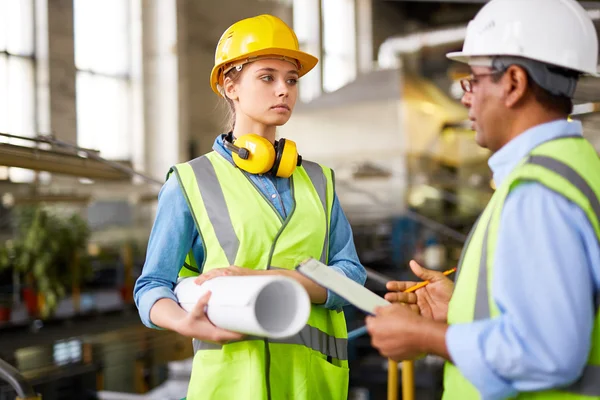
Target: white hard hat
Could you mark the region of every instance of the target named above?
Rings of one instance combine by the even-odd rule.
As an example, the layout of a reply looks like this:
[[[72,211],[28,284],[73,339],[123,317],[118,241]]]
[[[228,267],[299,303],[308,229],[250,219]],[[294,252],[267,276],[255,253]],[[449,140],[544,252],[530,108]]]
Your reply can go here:
[[[473,20],[469,22],[462,52],[447,53],[447,57],[453,60],[466,63],[473,57],[514,56],[526,58],[561,67],[598,77],[598,36],[591,18],[585,9],[574,0],[491,0],[478,13]]]

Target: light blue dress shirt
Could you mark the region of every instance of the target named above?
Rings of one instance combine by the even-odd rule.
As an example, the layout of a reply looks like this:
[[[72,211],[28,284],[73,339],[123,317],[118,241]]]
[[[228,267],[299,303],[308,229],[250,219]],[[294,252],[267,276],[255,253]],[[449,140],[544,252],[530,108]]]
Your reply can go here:
[[[537,391],[568,385],[579,377],[586,363],[591,346],[590,340],[594,319],[594,294],[600,289],[600,246],[592,226],[583,211],[573,203],[538,183],[528,183],[519,186],[508,196],[501,217],[497,247],[494,257],[492,293],[502,315],[497,318],[449,326],[446,337],[446,343],[454,363],[462,373],[482,393],[482,399],[504,399],[521,391]],[[492,156],[489,163],[498,187],[526,154],[542,142],[568,135],[581,135],[582,127],[578,121],[559,120],[537,126],[516,137]]]
[[[203,244],[182,191],[176,178],[173,174],[163,186],[159,194],[156,218],[149,239],[145,263],[141,275],[136,281],[134,289],[134,298],[142,321],[146,326],[159,329],[150,321],[150,311],[155,302],[162,298],[176,299],[173,290],[176,284],[178,273],[190,248],[191,248],[199,265],[204,258]],[[361,284],[366,282],[366,273],[357,256],[350,225],[340,205],[336,194],[334,198],[331,219],[329,243],[329,265],[338,272]],[[290,188],[289,179],[274,177],[269,174],[255,175],[244,172],[271,202],[279,214],[285,219],[289,211],[293,209],[294,201]],[[345,300],[329,290],[324,308],[338,309],[348,304]],[[231,152],[223,146],[223,134],[214,141],[213,149],[233,163]]]

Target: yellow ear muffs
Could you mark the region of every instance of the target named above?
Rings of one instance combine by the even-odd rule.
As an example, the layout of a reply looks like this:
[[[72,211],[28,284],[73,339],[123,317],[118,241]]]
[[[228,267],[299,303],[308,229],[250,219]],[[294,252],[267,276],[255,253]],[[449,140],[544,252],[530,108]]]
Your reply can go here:
[[[267,172],[279,177],[289,178],[293,173],[296,167],[301,165],[302,158],[297,152],[297,146],[292,140],[281,139],[273,144],[263,137],[255,134],[247,134],[239,137],[232,143],[226,139],[224,141],[224,146],[232,151],[233,160],[236,166],[252,174],[263,174]]]
[[[247,134],[241,136],[235,140],[232,147],[225,141],[226,146],[232,150],[232,156],[235,164],[240,168],[252,174],[263,174],[269,172],[272,168],[276,157],[274,145],[266,139],[256,134]]]
[[[302,158],[298,153],[296,144],[292,140],[281,139],[275,143],[275,151],[276,157],[271,172],[275,175],[279,177],[289,178],[293,173],[296,167],[301,165]]]

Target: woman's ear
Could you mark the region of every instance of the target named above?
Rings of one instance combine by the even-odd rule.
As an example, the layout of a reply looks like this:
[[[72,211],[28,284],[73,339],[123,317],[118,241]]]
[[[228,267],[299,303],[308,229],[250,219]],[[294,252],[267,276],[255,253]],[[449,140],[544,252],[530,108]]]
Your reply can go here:
[[[238,100],[237,87],[234,82],[230,77],[226,77],[224,81],[224,92],[227,97],[228,98],[232,100]]]

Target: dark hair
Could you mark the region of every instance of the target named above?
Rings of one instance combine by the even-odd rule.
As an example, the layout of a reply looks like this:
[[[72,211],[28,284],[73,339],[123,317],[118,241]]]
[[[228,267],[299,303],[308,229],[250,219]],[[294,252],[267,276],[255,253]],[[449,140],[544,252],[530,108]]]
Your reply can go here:
[[[537,84],[536,82],[529,78],[529,86],[533,93],[535,98],[545,109],[567,115],[571,114],[573,110],[573,104],[572,99],[566,96],[562,95],[555,95],[551,93]]]
[[[556,112],[567,115],[571,114],[573,110],[573,103],[571,98],[563,95],[556,95],[551,93],[536,83],[526,69],[518,65],[516,65],[523,69],[527,76],[528,80],[528,88],[530,89],[538,103],[542,104],[542,107],[550,111]],[[496,83],[500,81],[502,74],[499,74],[492,76],[492,80]]]
[[[234,130],[236,116],[234,103],[230,98],[226,96],[224,87],[222,93],[225,102],[226,102],[228,109],[227,113],[226,132],[230,132]],[[224,82],[226,78],[230,78],[235,84],[240,78],[243,71],[233,68],[224,75]]]

